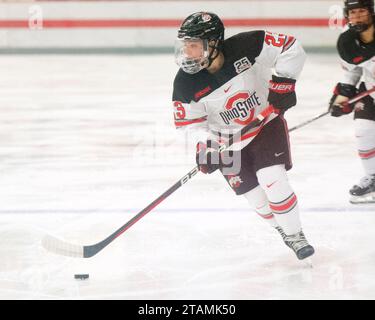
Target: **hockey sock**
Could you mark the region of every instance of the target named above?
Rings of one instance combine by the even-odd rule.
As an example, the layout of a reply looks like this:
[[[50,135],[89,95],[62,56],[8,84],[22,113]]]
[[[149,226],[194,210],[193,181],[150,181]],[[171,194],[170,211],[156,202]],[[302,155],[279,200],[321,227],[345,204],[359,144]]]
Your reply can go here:
[[[355,132],[357,144],[358,152],[360,158],[366,175],[371,175],[375,174],[375,121],[369,120],[359,119],[355,119]]]
[[[257,186],[257,187],[244,194],[245,197],[248,201],[251,207],[255,210],[257,214],[270,224],[273,227],[277,227],[278,225],[271,209],[266,195],[263,189],[259,186]]]
[[[287,235],[295,234],[301,230],[301,225],[297,201],[297,198],[289,184],[286,171],[284,165],[276,165],[264,168],[257,171],[257,177],[261,187],[264,191],[268,199],[270,207],[271,208],[277,223],[279,224]]]

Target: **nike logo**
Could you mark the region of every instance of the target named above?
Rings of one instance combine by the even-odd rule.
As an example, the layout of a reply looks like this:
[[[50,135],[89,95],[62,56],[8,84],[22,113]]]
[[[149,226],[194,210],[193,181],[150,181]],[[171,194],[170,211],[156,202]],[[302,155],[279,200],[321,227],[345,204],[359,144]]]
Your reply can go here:
[[[275,157],[278,157],[282,155],[283,154],[285,153],[283,152],[279,153],[275,153],[275,155],[274,153]]]
[[[274,182],[268,185],[267,186],[266,184],[267,188],[269,188],[277,182],[278,181],[274,181]]]
[[[232,86],[233,85],[229,86],[226,90],[225,88],[224,91],[226,94],[230,89]]]

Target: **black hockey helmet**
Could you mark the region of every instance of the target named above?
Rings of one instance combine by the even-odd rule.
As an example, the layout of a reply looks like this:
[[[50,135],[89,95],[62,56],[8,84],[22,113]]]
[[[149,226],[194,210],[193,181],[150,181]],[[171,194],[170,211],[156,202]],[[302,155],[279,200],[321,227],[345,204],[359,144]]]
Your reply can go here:
[[[198,12],[190,15],[183,21],[178,32],[178,38],[184,38],[186,37],[203,39],[224,41],[224,26],[221,20],[216,14],[208,12]]]
[[[345,18],[349,21],[349,10],[354,9],[363,8],[367,8],[369,12],[372,17],[372,21],[375,22],[374,18],[375,14],[374,9],[374,0],[344,0],[344,14]],[[353,29],[357,32],[362,32],[368,29],[369,25],[365,24],[363,24],[351,25],[349,22],[349,28]]]
[[[177,64],[185,71],[192,74],[210,66],[212,62],[220,53],[224,40],[224,25],[220,18],[216,14],[208,12],[197,12],[188,16],[182,23],[178,31],[176,51],[175,50]],[[199,41],[197,40],[203,41],[205,47],[206,53],[205,51],[201,60],[184,57],[181,51],[181,44],[185,41]],[[212,49],[208,54],[208,48],[209,47]]]

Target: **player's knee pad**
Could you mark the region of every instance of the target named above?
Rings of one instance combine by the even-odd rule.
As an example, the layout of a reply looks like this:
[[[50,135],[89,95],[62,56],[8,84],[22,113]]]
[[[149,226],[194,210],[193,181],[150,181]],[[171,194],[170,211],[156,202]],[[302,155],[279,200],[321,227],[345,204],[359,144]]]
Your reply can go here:
[[[261,187],[265,192],[267,196],[269,201],[274,202],[282,201],[293,193],[293,191],[289,183],[287,173],[284,165],[276,165],[274,166],[268,167],[258,170],[256,174],[257,175],[258,181]]]
[[[373,172],[375,169],[375,121],[362,119],[355,119],[355,131],[356,141],[358,152],[359,157],[364,160],[363,164],[366,172]]]
[[[275,181],[282,182],[288,182],[288,179],[286,170],[284,165],[276,165],[264,168],[261,169],[256,172],[257,178],[260,185],[264,190],[267,190]]]
[[[375,133],[375,121],[362,119],[356,119],[355,122],[355,134],[357,139],[364,140],[368,140],[369,143],[375,144],[375,139],[374,141]]]

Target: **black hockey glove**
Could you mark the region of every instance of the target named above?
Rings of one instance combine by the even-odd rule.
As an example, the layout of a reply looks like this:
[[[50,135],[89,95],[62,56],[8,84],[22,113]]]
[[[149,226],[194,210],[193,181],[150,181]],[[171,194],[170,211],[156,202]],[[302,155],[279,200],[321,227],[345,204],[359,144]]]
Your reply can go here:
[[[197,145],[196,162],[199,167],[200,171],[206,174],[210,174],[220,168],[221,164],[221,159],[220,154],[218,150],[220,146],[217,142],[210,140],[209,139],[206,143],[200,142]]]
[[[348,104],[344,101],[341,99],[345,97],[348,98],[353,98],[356,94],[357,96],[358,91],[355,86],[347,84],[339,83],[338,83],[334,89],[334,93],[330,100],[329,105],[329,111],[332,117],[339,117],[343,115],[348,114],[352,112],[354,108],[354,104]]]
[[[273,106],[274,108],[279,109],[284,112],[288,109],[296,105],[297,101],[295,91],[295,86],[296,80],[289,78],[280,77],[273,75],[270,81],[269,86],[269,91],[268,100],[269,104]]]

